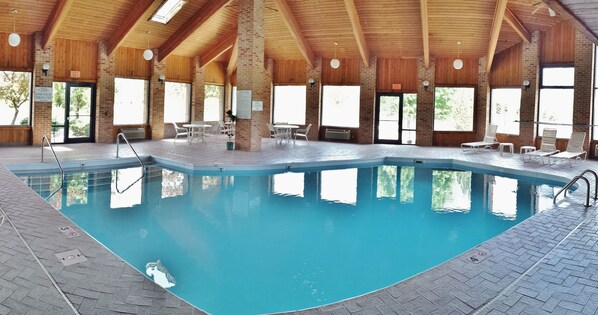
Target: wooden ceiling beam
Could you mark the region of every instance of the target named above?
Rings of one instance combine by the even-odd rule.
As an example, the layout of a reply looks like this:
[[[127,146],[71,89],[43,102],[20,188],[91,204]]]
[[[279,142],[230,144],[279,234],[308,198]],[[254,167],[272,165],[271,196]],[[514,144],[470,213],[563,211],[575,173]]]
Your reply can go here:
[[[200,55],[199,62],[201,67],[203,67],[210,63],[219,57],[224,53],[232,48],[236,44],[238,34],[236,29],[227,36],[216,45],[209,50],[204,54]]]
[[[138,0],[131,11],[128,14],[126,19],[120,23],[120,27],[115,31],[111,37],[108,42],[108,47],[107,52],[110,56],[112,53],[125,39],[136,24],[150,7],[154,2],[154,0]]]
[[[58,0],[54,9],[52,13],[47,21],[43,31],[42,44],[42,49],[47,49],[49,44],[53,39],[57,32],[60,26],[65,19],[71,7],[75,0]]]
[[[285,0],[273,0],[284,22],[298,46],[301,53],[311,68],[314,68],[315,64],[315,57],[312,51],[304,37],[300,29],[296,20],[291,12],[289,7]]]
[[[487,57],[488,59],[487,70],[488,74],[490,72],[499,37],[502,24],[505,14],[506,7],[508,0],[497,0],[494,15],[492,26],[490,34],[489,45]]]
[[[598,45],[598,36],[589,28],[575,15],[566,7],[559,1],[555,0],[542,0],[549,8],[553,10],[565,20],[566,20],[574,26],[583,33],[590,40],[595,44]]]
[[[365,66],[369,69],[369,51],[362,28],[360,22],[356,7],[355,6],[354,0],[344,0],[346,9],[347,10],[352,27],[354,36],[355,36],[359,50],[361,56]]]
[[[507,7],[505,10],[504,17],[505,20],[511,27],[519,36],[522,40],[529,44],[531,41],[531,36],[523,24],[511,10]]]
[[[232,74],[237,66],[238,56],[238,37],[233,46],[227,67],[227,76],[233,75]]]
[[[429,40],[429,35],[428,12],[428,7],[427,0],[420,0],[420,12],[422,27],[423,42],[424,62],[424,66],[426,69],[429,68],[430,64]]]
[[[187,21],[185,22],[183,26],[173,33],[171,37],[159,47],[158,61],[160,62],[169,55],[190,36],[200,27],[204,24],[221,9],[233,1],[231,0],[211,0],[202,6],[198,12]]]

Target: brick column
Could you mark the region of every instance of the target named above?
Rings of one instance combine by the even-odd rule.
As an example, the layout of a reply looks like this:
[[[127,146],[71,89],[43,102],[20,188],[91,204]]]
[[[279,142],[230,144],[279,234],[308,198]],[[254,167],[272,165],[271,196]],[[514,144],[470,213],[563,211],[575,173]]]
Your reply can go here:
[[[52,88],[54,69],[54,53],[53,46],[48,47],[45,51],[42,46],[42,33],[35,33],[34,38],[34,60],[33,83],[34,89],[32,93],[32,99],[35,100],[35,88],[39,87]],[[41,139],[43,135],[51,136],[52,102],[39,102],[33,101],[32,112],[31,114],[32,120],[31,124],[32,128],[32,144],[37,145],[41,143]],[[51,65],[47,75],[43,75],[42,66],[45,62]]]
[[[265,107],[270,105],[264,101],[269,97],[266,95],[269,91],[264,90],[264,17],[264,0],[239,0],[238,28],[238,48],[237,87],[238,91],[247,90],[252,91],[252,101],[262,101]],[[251,119],[238,119],[236,126],[237,130],[235,140],[237,149],[245,151],[257,151],[261,150],[261,140],[263,124],[270,117],[264,117],[264,111],[251,111]]]
[[[376,81],[377,59],[375,56],[371,56],[369,61],[370,67],[366,68],[364,64],[360,62],[360,108],[359,129],[357,137],[358,143],[363,144],[369,144],[373,143],[374,137],[374,118],[376,98]]]
[[[164,107],[165,91],[164,82],[159,82],[159,75],[165,75],[166,71],[166,61],[158,62],[158,51],[154,49],[154,58],[152,61],[152,74],[149,85],[150,91],[150,117],[151,139],[154,140],[159,140],[164,138]]]
[[[425,69],[423,58],[418,58],[418,74],[417,97],[416,133],[416,144],[420,146],[433,146],[434,115],[434,98],[435,76],[435,60],[431,57],[429,68]],[[429,81],[429,85],[427,89],[422,85],[425,80]]]
[[[259,126],[260,128],[260,137],[264,137],[269,138],[270,134],[268,129],[267,124],[271,122],[271,96],[273,76],[274,62],[272,58],[268,58],[266,62],[266,68],[264,69],[263,84],[262,88],[264,92],[263,95],[263,105],[262,120]]]
[[[530,44],[523,42],[522,53],[522,79],[530,81],[530,86],[527,90],[524,88],[521,93],[520,116],[520,121],[531,121],[535,122],[537,119],[537,108],[539,92],[539,73],[540,69],[539,62],[539,44],[540,34],[538,30],[532,33]],[[520,123],[519,145],[534,145],[536,128],[536,123]]]
[[[587,39],[583,33],[576,29],[575,42],[575,66],[574,83],[575,81],[574,94],[573,124],[583,126],[574,126],[572,131],[586,132],[584,148],[587,150],[589,146],[591,135],[591,130],[590,126],[592,122],[593,92],[593,72],[594,66],[593,61],[593,45],[591,41]]]
[[[306,93],[307,93],[306,100],[306,125],[312,123],[312,128],[308,135],[308,140],[318,140],[320,121],[320,101],[322,85],[321,86],[322,68],[322,60],[320,56],[316,60],[314,68],[312,68],[308,65],[306,65],[306,78],[307,80],[306,84],[307,88]],[[309,84],[310,78],[314,80],[313,86]]]
[[[205,68],[200,67],[199,57],[197,55],[194,59],[194,68],[193,83],[192,100],[191,121],[204,121],[204,112],[205,90]]]
[[[478,74],[477,103],[475,109],[475,122],[474,129],[476,132],[476,139],[481,139],[485,136],[486,127],[489,122],[489,102],[490,98],[489,96],[490,90],[488,81],[487,66],[487,57],[483,56],[485,57],[480,58],[478,64]]]
[[[98,65],[96,93],[95,136],[95,141],[99,143],[110,143],[115,141],[112,134],[113,130],[114,103],[115,83],[115,58],[107,55],[107,41],[103,40],[98,43]]]

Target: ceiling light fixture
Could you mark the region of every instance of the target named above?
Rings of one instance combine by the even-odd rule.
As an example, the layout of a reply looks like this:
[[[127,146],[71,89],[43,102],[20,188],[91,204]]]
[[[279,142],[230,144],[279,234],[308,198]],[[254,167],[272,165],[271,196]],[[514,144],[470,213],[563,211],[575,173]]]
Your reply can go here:
[[[148,61],[153,59],[153,51],[150,49],[149,44],[149,34],[152,32],[148,30],[147,33],[147,48],[143,53],[143,58]]]
[[[461,42],[459,41],[457,42],[458,52],[458,57],[453,61],[453,65],[454,69],[459,70],[463,68],[463,60],[460,59],[460,48]]]
[[[17,47],[20,44],[21,40],[20,36],[17,32],[16,34],[16,25],[15,27],[16,22],[15,22],[17,10],[15,9],[13,9],[10,11],[13,15],[13,32],[9,35],[8,40],[9,45],[13,47]]]
[[[336,42],[334,43],[335,47],[335,52],[334,57],[330,62],[330,66],[335,69],[339,68],[340,66],[340,61],[341,60],[337,59],[336,54],[338,43]]]
[[[167,24],[179,11],[187,2],[187,0],[165,0],[161,5],[155,13],[151,16],[150,20],[158,23]]]

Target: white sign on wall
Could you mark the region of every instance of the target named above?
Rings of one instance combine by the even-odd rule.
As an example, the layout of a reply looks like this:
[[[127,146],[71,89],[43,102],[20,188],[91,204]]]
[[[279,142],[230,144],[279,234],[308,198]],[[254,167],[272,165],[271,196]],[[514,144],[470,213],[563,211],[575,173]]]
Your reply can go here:
[[[34,101],[37,102],[52,102],[52,87],[35,87],[34,90]]]
[[[255,111],[263,111],[263,102],[261,101],[253,101],[252,104],[252,110]]]
[[[252,91],[250,90],[237,90],[237,112],[236,114],[237,118],[244,119],[251,119],[251,114],[252,104],[251,99],[252,95]]]

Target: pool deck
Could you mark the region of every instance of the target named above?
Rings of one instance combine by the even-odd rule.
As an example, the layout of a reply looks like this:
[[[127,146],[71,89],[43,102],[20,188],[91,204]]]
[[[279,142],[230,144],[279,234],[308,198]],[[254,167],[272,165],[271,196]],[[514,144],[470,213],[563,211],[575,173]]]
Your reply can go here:
[[[359,297],[313,309],[293,312],[299,314],[594,314],[598,311],[598,223],[596,206],[584,208],[585,191],[583,187],[557,203],[553,208],[540,213],[498,236],[453,259],[416,276],[386,288]],[[80,237],[66,238],[58,228],[74,225],[31,190],[6,168],[22,168],[29,164],[40,164],[40,147],[0,147],[0,218],[4,212],[7,218],[0,228],[0,314],[203,314],[196,309],[156,285],[77,228]],[[518,154],[500,156],[498,152],[463,153],[461,149],[452,148],[382,145],[358,145],[338,143],[299,141],[295,144],[275,145],[271,139],[264,139],[260,152],[225,151],[224,143],[195,144],[189,145],[183,141],[147,141],[132,143],[140,155],[171,161],[180,167],[191,169],[261,169],[266,167],[283,168],[304,163],[309,165],[389,158],[409,160],[441,159],[463,165],[489,165],[499,171],[507,170],[530,176],[572,178],[585,169],[598,170],[598,162],[589,160],[572,168],[565,162],[545,167],[539,162],[523,163]],[[115,144],[55,145],[59,158],[68,166],[86,164],[90,160],[114,159]],[[89,260],[64,267],[54,254],[77,248]],[[55,167],[50,152],[46,150],[46,167]],[[479,262],[472,262],[471,256],[479,257],[482,252],[486,254]]]

